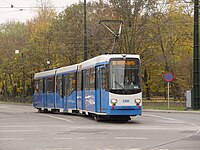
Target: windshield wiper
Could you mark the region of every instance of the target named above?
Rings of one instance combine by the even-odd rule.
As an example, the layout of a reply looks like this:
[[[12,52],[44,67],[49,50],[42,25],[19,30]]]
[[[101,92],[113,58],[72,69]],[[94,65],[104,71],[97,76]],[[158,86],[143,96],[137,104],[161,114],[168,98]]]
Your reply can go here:
[[[125,87],[121,85],[121,84],[116,81],[114,82],[119,86],[126,92],[127,92],[127,88],[126,90]]]

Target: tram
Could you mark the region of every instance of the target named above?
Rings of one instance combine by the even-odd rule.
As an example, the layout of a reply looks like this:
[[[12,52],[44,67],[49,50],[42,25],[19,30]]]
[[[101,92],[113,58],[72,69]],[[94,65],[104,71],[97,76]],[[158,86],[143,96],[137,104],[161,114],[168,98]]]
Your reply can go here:
[[[142,114],[142,102],[141,79],[141,65],[139,55],[121,54],[109,54],[107,55],[101,55],[77,64],[56,69],[40,72],[35,74],[34,78],[35,88],[33,96],[33,106],[41,112],[53,111],[54,112],[75,113],[82,114],[94,117],[94,119],[98,120],[110,118],[112,119],[115,118],[123,120],[129,120],[131,116],[136,116]]]

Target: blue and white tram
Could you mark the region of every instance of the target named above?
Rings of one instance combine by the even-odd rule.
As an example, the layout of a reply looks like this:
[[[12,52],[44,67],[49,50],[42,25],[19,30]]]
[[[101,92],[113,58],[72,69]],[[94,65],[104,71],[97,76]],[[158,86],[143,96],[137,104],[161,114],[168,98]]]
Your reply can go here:
[[[111,54],[105,55],[98,56],[83,62],[82,63],[53,70],[36,73],[34,78],[35,80],[35,92],[33,98],[33,106],[41,111],[61,111],[69,113],[80,113],[93,116],[95,119],[110,118],[118,118],[128,120],[132,116],[142,115],[142,103],[141,80],[141,68],[139,55],[132,55]]]

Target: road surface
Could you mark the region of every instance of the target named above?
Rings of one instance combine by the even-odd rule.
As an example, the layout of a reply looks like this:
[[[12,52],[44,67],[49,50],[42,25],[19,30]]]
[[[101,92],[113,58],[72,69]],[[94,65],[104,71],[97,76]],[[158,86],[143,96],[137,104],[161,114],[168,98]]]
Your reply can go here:
[[[6,104],[0,103],[0,150],[200,150],[200,113],[177,113],[155,112],[154,111],[144,112],[142,116],[132,118],[132,120],[128,122],[97,122],[91,118],[75,115],[44,113],[39,113],[32,106],[26,105],[22,105]]]

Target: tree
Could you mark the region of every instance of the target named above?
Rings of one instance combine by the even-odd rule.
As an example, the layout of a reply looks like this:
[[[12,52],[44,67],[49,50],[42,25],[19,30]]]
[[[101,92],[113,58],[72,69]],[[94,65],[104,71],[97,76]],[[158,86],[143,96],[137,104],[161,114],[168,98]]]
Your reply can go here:
[[[41,1],[41,5],[38,10],[37,12],[37,16],[33,19],[27,23],[28,32],[29,36],[28,41],[26,45],[26,53],[28,53],[30,54],[28,59],[29,61],[29,65],[31,66],[31,70],[38,71],[39,71],[52,67],[52,68],[57,65],[52,61],[50,65],[50,67],[47,63],[48,60],[53,60],[54,48],[53,50],[53,48],[54,46],[51,40],[51,35],[50,37],[49,29],[52,23],[56,16],[56,13],[54,8],[52,8],[51,3],[48,1]]]
[[[82,61],[83,47],[83,4],[74,4],[67,8],[57,16],[56,20],[53,22],[49,32],[50,32],[51,37],[55,44],[56,42],[56,47],[57,57],[53,57],[59,62],[59,66],[63,66],[77,63],[81,61]]]
[[[21,49],[26,43],[26,29],[24,24],[22,23],[16,22],[7,22],[6,24],[2,24],[0,28],[0,50],[1,60],[2,64],[0,68],[2,83],[1,82],[1,87],[3,87],[4,93],[11,94],[13,95],[17,92],[15,91],[16,87],[21,89],[21,85],[23,78],[22,74],[23,70],[24,69],[20,66],[24,63],[22,59],[18,59],[20,58],[15,55],[15,50],[17,49]]]

